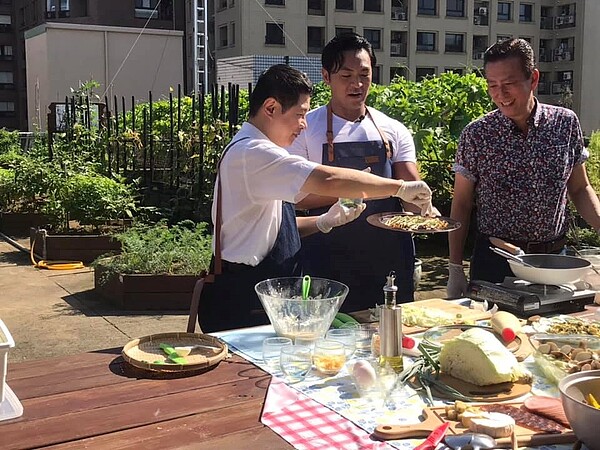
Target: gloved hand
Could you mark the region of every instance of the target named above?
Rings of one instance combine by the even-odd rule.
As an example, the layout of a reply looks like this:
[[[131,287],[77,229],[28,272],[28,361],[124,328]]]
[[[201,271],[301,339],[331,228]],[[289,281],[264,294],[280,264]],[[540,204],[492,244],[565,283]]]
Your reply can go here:
[[[316,225],[319,230],[324,233],[329,233],[334,228],[348,223],[356,219],[366,209],[366,204],[362,203],[350,208],[342,206],[340,202],[336,202],[328,211],[317,218]]]
[[[430,203],[422,207],[421,211],[421,215],[425,217],[437,217],[441,216],[441,214],[437,208],[435,207]]]
[[[449,263],[449,276],[447,286],[447,297],[450,299],[465,297],[467,294],[467,281],[462,264]]]
[[[404,181],[394,196],[400,198],[405,201],[416,205],[421,208],[422,212],[426,212],[432,208],[431,199],[432,194],[430,189],[424,181]]]

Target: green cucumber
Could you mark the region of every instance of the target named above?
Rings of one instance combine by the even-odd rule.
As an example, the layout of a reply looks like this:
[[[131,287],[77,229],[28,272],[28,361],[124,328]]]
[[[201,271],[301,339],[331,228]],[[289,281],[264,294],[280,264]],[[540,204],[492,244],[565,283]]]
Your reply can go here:
[[[186,359],[183,357],[179,356],[173,347],[167,344],[161,343],[160,342],[159,347],[166,353],[168,360],[169,360],[174,363],[183,365],[187,363]]]
[[[335,317],[332,322],[331,327],[336,328],[341,328],[343,325],[345,323]]]
[[[336,315],[336,319],[337,319],[344,323],[358,323],[358,321],[351,316],[347,314],[340,312],[339,311]]]

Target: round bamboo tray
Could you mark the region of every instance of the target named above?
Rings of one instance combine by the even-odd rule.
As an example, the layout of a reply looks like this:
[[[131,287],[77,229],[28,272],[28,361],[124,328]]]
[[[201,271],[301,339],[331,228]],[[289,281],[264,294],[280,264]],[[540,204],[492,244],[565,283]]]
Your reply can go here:
[[[141,369],[157,372],[178,372],[195,371],[208,368],[217,364],[228,355],[228,348],[226,344],[215,337],[206,334],[179,332],[165,333],[151,335],[135,339],[126,344],[122,351],[123,358],[130,364]],[[181,365],[170,360],[165,352],[160,348],[160,344],[165,344],[174,347],[193,347],[191,353],[184,357],[185,363]]]

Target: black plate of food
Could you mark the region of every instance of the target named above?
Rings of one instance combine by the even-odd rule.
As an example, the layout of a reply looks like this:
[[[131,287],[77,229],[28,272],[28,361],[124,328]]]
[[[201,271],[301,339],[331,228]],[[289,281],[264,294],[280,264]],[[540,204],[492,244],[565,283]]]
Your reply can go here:
[[[374,226],[388,230],[401,232],[416,233],[437,233],[454,231],[461,226],[460,222],[450,218],[441,216],[433,217],[426,217],[410,213],[392,212],[384,212],[370,215],[367,219],[368,223]]]

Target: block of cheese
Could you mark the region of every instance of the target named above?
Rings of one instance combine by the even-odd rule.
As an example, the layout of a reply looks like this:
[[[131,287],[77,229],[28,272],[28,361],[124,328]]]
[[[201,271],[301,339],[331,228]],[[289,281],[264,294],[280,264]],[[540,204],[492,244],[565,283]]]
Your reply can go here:
[[[483,386],[507,382],[514,382],[527,376],[527,372],[520,366],[516,358],[492,333],[480,328],[470,328],[443,345],[439,359],[442,371],[456,378],[479,386]]]

